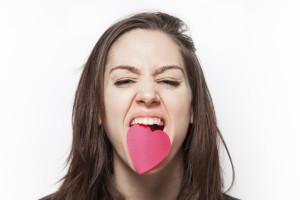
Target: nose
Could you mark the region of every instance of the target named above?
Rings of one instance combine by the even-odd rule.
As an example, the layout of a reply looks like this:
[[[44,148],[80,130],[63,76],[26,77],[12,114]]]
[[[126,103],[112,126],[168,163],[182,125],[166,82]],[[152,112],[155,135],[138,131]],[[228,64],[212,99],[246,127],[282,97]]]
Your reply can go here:
[[[140,84],[138,88],[136,99],[136,103],[140,105],[145,105],[143,106],[150,107],[155,106],[160,104],[160,101],[158,95],[157,89],[155,85],[152,81],[142,81],[144,82]]]

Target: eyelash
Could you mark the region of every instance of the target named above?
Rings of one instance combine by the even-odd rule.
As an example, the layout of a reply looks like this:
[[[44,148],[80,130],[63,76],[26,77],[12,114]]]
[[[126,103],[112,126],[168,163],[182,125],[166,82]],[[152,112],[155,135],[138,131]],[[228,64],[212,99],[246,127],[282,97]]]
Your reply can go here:
[[[125,80],[120,80],[115,82],[114,85],[116,86],[120,86],[122,85],[135,83],[135,81],[130,79],[123,79]],[[180,84],[181,83],[177,81],[167,80],[160,80],[158,82],[160,83],[164,83],[174,87],[178,87]]]
[[[162,80],[158,82],[161,82],[172,86],[177,87],[179,86],[180,82],[176,81],[168,80]]]
[[[114,85],[119,86],[121,85],[134,83],[136,82],[130,79],[123,79],[125,80],[120,80],[115,82]]]

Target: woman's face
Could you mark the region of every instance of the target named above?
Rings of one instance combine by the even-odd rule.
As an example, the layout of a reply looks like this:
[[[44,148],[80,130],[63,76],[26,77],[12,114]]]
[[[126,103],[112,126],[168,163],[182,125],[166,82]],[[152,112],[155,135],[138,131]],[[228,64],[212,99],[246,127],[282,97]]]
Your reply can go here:
[[[192,120],[191,103],[191,90],[188,81],[182,57],[179,51],[177,44],[166,34],[158,31],[152,31],[140,29],[136,29],[128,32],[117,39],[112,46],[109,52],[105,71],[104,88],[104,100],[106,116],[105,130],[114,148],[114,154],[115,158],[120,159],[133,169],[134,169],[128,152],[126,138],[128,129],[133,119],[143,117],[156,117],[164,120],[164,130],[168,135],[172,144],[170,152],[165,161],[156,170],[160,169],[167,165],[174,158],[181,146],[186,136],[189,124]]]

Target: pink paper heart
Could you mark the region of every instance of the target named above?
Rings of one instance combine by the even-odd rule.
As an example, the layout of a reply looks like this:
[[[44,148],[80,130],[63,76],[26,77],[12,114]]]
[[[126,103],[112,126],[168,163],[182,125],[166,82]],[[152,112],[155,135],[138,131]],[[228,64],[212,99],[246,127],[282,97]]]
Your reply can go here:
[[[130,156],[136,171],[140,174],[144,173],[152,169],[163,161],[167,156],[169,152],[171,147],[171,143],[169,138],[167,134],[163,131],[159,130],[152,131],[149,126],[141,125],[134,125],[128,129],[127,138],[127,143]]]

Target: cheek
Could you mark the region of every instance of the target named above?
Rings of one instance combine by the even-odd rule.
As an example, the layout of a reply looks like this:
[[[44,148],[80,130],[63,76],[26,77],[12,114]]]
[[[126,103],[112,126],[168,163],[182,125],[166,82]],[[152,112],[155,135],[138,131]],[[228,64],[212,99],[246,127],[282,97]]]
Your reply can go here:
[[[188,117],[190,115],[191,99],[191,95],[188,89],[183,89],[176,92],[177,93],[172,92],[166,93],[164,95],[165,102],[164,102],[168,110],[168,111],[172,118],[172,120],[179,121],[177,120],[181,121]],[[180,117],[180,118],[178,117],[179,115]]]
[[[175,93],[166,93],[164,97],[165,101],[166,108],[168,112],[170,119],[171,125],[170,129],[170,133],[174,142],[178,142],[178,140],[182,140],[185,138],[189,124],[190,120],[191,113],[191,96],[188,89],[184,89],[180,90]]]
[[[109,86],[104,94],[105,104],[105,108],[107,120],[108,123],[117,123],[119,124],[124,122],[124,118],[126,114],[129,104],[130,106],[131,98],[131,93],[127,91],[121,91],[111,87],[109,89]]]
[[[132,96],[132,92],[126,91],[120,91],[115,88],[111,87],[107,87],[105,92],[104,93],[104,100],[106,116],[106,132],[108,136],[111,143],[113,144],[114,148],[119,155],[125,159],[127,157],[126,154],[126,148],[124,149],[126,145],[126,138],[124,120],[130,104]]]
[[[174,157],[178,152],[181,148],[184,141],[188,133],[191,111],[190,107],[191,105],[191,100],[188,92],[182,92],[179,94],[174,95],[173,93],[172,98],[167,98],[167,102],[165,102],[168,111],[169,117],[170,115],[171,126],[169,130],[170,131],[169,133],[171,137],[172,144],[172,148],[169,159],[173,159]]]
[[[127,98],[123,95],[120,95],[118,91],[111,89],[108,88],[106,92],[104,94],[105,102],[105,106],[108,116],[111,112],[115,113],[119,113],[115,111],[119,111],[120,113],[120,109],[122,108],[122,106],[121,102],[125,100]]]

